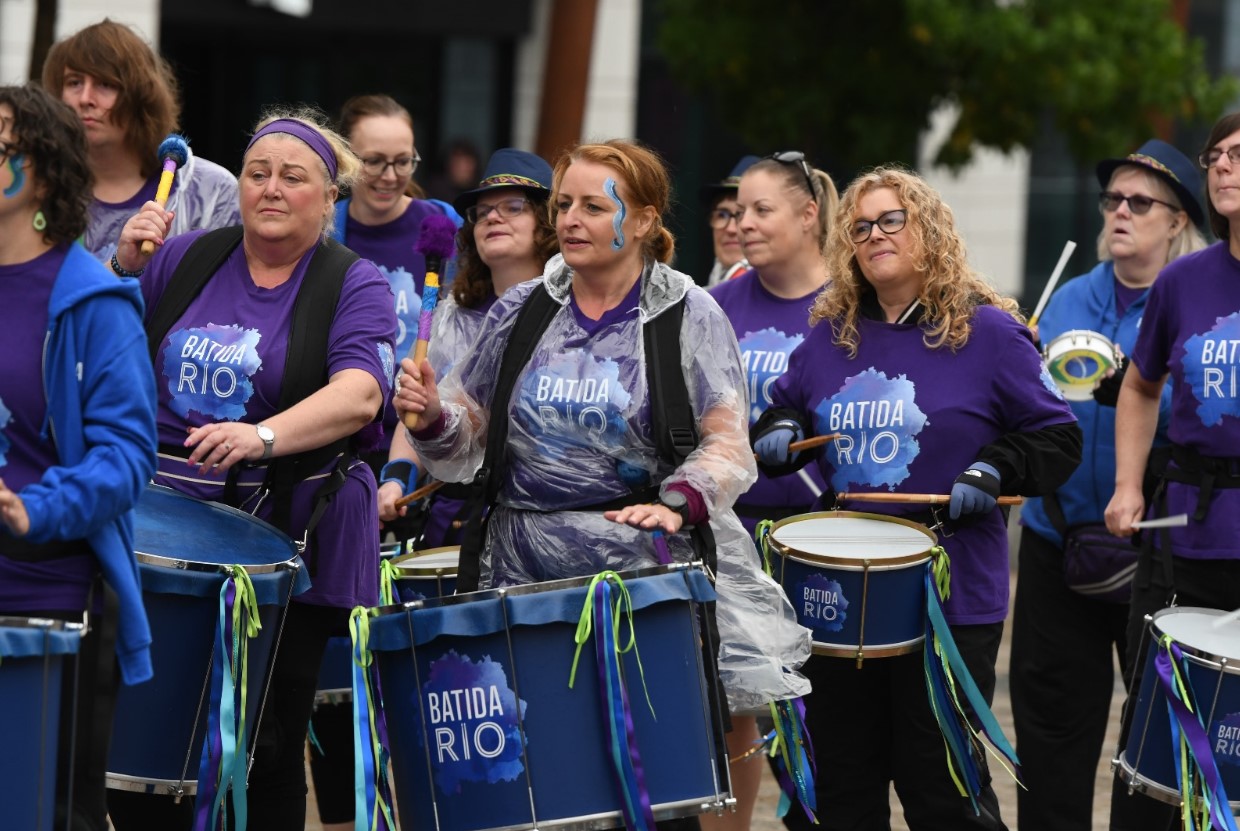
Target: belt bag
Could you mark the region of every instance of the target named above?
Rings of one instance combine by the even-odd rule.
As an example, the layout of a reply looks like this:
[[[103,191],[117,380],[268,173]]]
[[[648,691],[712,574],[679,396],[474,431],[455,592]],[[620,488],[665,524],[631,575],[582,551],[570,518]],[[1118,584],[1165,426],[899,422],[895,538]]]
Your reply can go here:
[[[1069,527],[1064,535],[1064,578],[1069,589],[1081,595],[1108,602],[1120,604],[1127,603],[1131,595],[1131,586],[1136,569],[1139,550],[1129,541],[1110,534],[1104,524],[1091,523]]]

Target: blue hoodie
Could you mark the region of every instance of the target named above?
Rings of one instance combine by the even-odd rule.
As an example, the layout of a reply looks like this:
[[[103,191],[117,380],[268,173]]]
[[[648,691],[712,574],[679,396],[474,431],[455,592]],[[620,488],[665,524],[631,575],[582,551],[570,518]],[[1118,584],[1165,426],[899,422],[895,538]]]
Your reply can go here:
[[[116,647],[123,683],[136,684],[152,677],[150,629],[143,604],[139,571],[133,548],[133,510],[155,470],[157,442],[155,428],[156,392],[143,323],[143,303],[138,282],[118,279],[79,244],[72,244],[56,279],[49,301],[48,330],[44,342],[43,380],[48,412],[40,434],[54,442],[61,463],[46,470],[40,480],[20,491],[31,524],[26,539],[33,543],[84,538],[90,543],[106,580],[119,597],[120,615]]]
[[[1044,348],[1065,331],[1088,330],[1099,333],[1118,345],[1126,356],[1133,352],[1149,292],[1145,292],[1130,305],[1122,318],[1116,318],[1114,262],[1106,261],[1057,290],[1038,323],[1039,338]],[[1105,509],[1114,491],[1116,459],[1115,446],[1115,408],[1098,405],[1092,398],[1082,402],[1068,402],[1083,433],[1082,461],[1067,483],[1056,491],[1067,525],[1103,522]],[[1040,498],[1027,500],[1021,512],[1021,525],[1062,547],[1062,539],[1051,523]],[[1162,394],[1155,444],[1166,444],[1171,402],[1170,387],[1166,386]]]

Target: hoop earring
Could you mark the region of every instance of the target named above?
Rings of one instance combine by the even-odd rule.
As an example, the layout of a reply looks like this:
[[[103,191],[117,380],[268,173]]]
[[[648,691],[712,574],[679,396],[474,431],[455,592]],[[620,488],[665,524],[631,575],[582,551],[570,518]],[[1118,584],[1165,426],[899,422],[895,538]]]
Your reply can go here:
[[[41,232],[45,230],[47,226],[47,221],[45,216],[41,210],[37,210],[33,218],[32,225],[35,230]]]

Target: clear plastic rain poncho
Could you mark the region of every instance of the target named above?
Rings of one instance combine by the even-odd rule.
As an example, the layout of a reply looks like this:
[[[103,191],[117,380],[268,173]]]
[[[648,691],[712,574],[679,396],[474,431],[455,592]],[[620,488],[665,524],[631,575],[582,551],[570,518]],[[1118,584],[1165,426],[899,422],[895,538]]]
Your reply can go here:
[[[570,302],[572,271],[556,256],[541,279],[513,287],[494,305],[472,351],[438,384],[446,419],[444,430],[433,439],[414,441],[420,459],[437,479],[468,481],[482,462],[493,395],[502,355],[521,304],[535,291],[547,290],[561,306],[517,381],[509,407],[508,466],[491,519],[481,563],[481,587],[497,587],[652,566],[658,562],[651,532],[608,521],[599,510],[583,510],[656,483],[686,482],[704,497],[717,545],[717,618],[721,635],[720,668],[732,711],[741,712],[809,692],[809,681],[793,671],[810,655],[810,639],[779,586],[762,571],[755,548],[730,506],[757,479],[747,434],[745,378],[733,329],[716,303],[687,276],[658,263],[648,263],[643,275],[638,310],[595,325],[579,320]],[[681,334],[681,364],[701,438],[697,449],[676,469],[657,456],[652,429],[641,326],[687,294]],[[674,561],[692,560],[692,542],[679,533],[667,541]]]

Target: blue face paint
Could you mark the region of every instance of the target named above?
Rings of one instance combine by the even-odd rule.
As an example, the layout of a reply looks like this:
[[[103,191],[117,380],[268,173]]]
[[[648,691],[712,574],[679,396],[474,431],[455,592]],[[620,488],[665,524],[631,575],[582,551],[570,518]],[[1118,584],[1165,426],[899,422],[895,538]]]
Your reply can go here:
[[[611,244],[612,250],[619,251],[625,246],[625,238],[622,225],[627,213],[626,206],[618,194],[615,180],[609,177],[604,181],[604,189],[607,195],[617,206],[617,212],[613,217],[613,228],[615,236]]]
[[[12,183],[3,192],[4,198],[12,198],[18,194],[23,188],[25,183],[25,176],[23,168],[24,160],[24,156],[18,152],[9,158],[8,163],[13,179]]]

